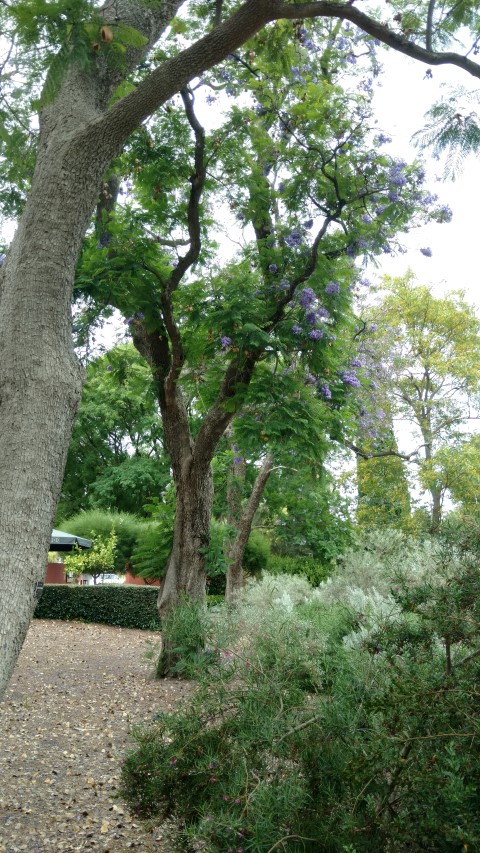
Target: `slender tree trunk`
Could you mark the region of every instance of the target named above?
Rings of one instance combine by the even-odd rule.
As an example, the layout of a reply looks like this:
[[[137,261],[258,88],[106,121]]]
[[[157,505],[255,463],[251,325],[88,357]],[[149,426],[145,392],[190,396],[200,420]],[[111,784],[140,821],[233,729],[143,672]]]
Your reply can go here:
[[[443,490],[441,486],[431,485],[428,490],[431,498],[431,504],[429,532],[433,534],[438,532],[442,520],[443,500]],[[424,456],[427,463],[431,462],[433,454],[433,435],[431,423],[431,410],[430,406],[425,405],[424,410],[418,420],[421,430],[424,443]]]
[[[443,507],[442,505],[443,491],[441,487],[433,487],[429,489],[432,502],[430,524],[430,533],[434,534],[437,533],[440,527],[442,519],[442,513]]]
[[[243,562],[246,544],[250,535],[253,521],[255,514],[258,509],[268,479],[273,469],[273,459],[269,454],[265,459],[258,473],[250,496],[237,522],[237,534],[230,550],[226,586],[226,602],[233,604],[243,588]]]

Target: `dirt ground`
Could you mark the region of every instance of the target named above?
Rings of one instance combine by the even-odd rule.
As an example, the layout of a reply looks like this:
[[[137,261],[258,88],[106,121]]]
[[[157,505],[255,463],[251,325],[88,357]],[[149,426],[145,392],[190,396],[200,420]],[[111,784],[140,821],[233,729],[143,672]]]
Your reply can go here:
[[[4,702],[0,706],[0,852],[7,853],[47,851],[51,853],[72,853],[78,851],[121,853],[125,851],[171,853],[172,845],[165,831],[157,827],[152,832],[132,818],[121,800],[116,797],[122,756],[129,745],[130,725],[149,721],[156,711],[172,709],[179,702],[188,701],[189,686],[177,681],[153,681],[150,676],[152,665],[145,657],[150,643],[158,641],[158,634],[83,623],[35,620],[31,626]]]

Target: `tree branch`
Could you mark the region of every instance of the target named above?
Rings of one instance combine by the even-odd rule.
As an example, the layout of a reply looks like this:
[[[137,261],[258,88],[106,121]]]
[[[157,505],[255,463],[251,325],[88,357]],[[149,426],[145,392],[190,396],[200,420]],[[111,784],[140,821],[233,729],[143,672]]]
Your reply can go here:
[[[396,457],[408,462],[414,457],[418,455],[418,449],[417,449],[409,454],[403,454],[397,451],[391,450],[372,452],[365,451],[346,439],[343,439],[341,443],[345,446],[353,451],[357,456],[366,460],[377,458]]]
[[[433,65],[451,64],[464,70],[476,78],[480,78],[480,64],[467,59],[464,55],[453,52],[436,52],[417,45],[404,36],[389,29],[387,25],[381,23],[349,4],[324,2],[296,3],[288,4],[277,0],[272,1],[271,20],[280,18],[289,19],[324,17],[337,17],[344,20],[348,20],[376,39],[402,53],[426,64]]]

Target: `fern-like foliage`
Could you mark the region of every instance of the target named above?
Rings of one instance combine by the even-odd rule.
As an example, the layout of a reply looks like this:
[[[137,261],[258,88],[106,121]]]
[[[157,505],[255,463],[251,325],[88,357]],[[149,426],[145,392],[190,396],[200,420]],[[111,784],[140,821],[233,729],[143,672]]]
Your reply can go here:
[[[478,152],[480,148],[480,118],[476,109],[471,109],[472,105],[478,105],[480,97],[480,91],[468,92],[462,88],[451,93],[448,99],[433,105],[426,115],[428,120],[426,126],[415,133],[413,138],[418,147],[423,149],[430,148],[436,156],[446,152],[445,177],[455,179],[461,172],[466,158],[469,154]]]

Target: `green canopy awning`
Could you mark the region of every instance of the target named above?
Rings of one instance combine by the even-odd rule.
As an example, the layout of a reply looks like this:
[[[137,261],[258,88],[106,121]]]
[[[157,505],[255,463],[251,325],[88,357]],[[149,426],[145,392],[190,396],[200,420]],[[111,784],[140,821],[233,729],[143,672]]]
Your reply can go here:
[[[53,529],[51,534],[50,551],[70,551],[77,545],[81,548],[90,548],[92,545],[92,541],[79,536],[55,529]]]

